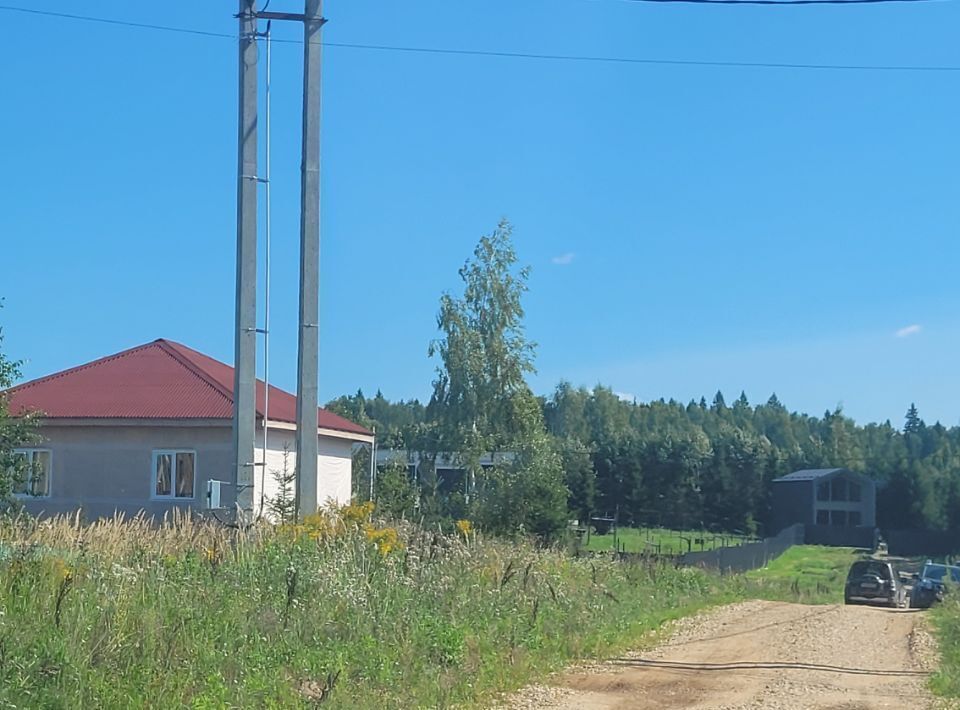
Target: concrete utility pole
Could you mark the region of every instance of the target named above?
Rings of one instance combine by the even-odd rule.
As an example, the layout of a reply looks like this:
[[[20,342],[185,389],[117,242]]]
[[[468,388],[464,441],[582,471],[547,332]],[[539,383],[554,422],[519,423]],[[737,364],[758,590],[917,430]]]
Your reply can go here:
[[[236,311],[234,401],[232,436],[234,469],[233,476],[238,512],[247,522],[252,514],[253,504],[257,329],[256,324],[257,172],[257,66],[258,54],[256,32],[255,0],[239,0],[239,120],[238,153]]]
[[[320,129],[321,29],[324,22],[321,12],[321,0],[306,0],[304,16],[304,57],[301,182],[300,281],[297,404],[297,502],[299,515],[303,516],[315,513],[320,502],[318,498],[318,382],[320,215]]]

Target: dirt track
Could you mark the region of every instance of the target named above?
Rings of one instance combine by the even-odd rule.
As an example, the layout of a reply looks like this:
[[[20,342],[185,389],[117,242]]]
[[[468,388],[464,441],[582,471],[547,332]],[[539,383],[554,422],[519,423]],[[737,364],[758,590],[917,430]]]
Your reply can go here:
[[[850,606],[810,606],[756,601],[731,605],[678,623],[670,639],[648,652],[627,655],[595,667],[574,670],[553,678],[549,686],[530,687],[505,701],[504,707],[603,710],[693,708],[719,710],[804,710],[808,709],[861,710],[929,707],[934,703],[924,684],[935,655],[930,638],[923,627],[922,612]]]

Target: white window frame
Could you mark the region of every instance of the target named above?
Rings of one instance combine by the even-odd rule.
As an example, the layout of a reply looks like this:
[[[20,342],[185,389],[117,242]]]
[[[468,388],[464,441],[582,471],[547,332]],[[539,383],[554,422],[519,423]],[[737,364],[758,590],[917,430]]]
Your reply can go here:
[[[13,454],[25,454],[28,458],[28,468],[32,468],[33,457],[37,453],[46,453],[49,457],[49,469],[47,472],[47,478],[46,493],[42,495],[35,495],[28,492],[22,493],[13,493],[14,497],[27,500],[49,498],[51,494],[52,488],[53,454],[52,449],[42,448],[17,448],[13,450]]]
[[[151,456],[150,499],[160,501],[190,501],[196,499],[197,483],[197,452],[192,449],[154,449]],[[193,486],[190,497],[176,495],[176,458],[177,454],[189,454],[193,456]],[[156,493],[157,487],[157,460],[160,455],[171,455],[173,459],[173,465],[171,483],[171,493],[167,495],[160,495]]]

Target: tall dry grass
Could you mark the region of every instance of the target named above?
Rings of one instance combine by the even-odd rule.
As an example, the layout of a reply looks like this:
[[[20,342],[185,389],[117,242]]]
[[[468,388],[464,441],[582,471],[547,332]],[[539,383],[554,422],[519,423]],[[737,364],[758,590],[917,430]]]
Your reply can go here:
[[[634,642],[667,619],[739,593],[735,583],[696,571],[572,558],[560,551],[485,539],[464,522],[452,536],[406,524],[397,527],[373,520],[369,508],[355,506],[310,517],[303,525],[241,531],[176,515],[156,525],[143,518],[117,518],[84,525],[77,516],[37,520],[26,517],[0,520],[0,703],[20,707],[292,707],[318,705],[349,708],[482,706],[496,695],[577,658],[609,652]]]

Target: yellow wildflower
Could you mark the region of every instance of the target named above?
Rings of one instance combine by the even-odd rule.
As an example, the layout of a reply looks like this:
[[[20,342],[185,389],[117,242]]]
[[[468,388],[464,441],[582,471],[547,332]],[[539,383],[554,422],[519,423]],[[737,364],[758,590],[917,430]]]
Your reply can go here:
[[[402,545],[399,540],[399,534],[395,528],[375,528],[369,525],[365,527],[365,533],[367,540],[373,543],[382,556],[387,556],[391,551],[402,549]]]
[[[359,504],[349,504],[340,509],[339,514],[343,521],[360,524],[369,521],[375,508],[375,503],[371,501],[367,501]]]

